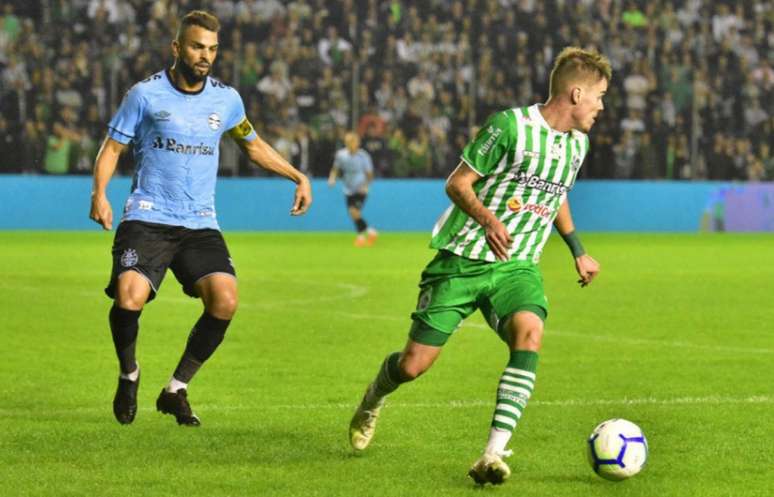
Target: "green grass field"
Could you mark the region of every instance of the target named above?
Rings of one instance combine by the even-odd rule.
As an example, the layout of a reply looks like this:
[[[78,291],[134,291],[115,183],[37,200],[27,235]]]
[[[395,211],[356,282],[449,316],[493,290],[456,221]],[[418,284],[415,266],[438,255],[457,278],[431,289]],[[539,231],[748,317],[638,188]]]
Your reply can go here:
[[[578,289],[570,257],[560,240],[552,239],[541,262],[551,307],[534,396],[511,443],[513,478],[502,487],[477,490],[465,474],[486,441],[497,382],[508,353],[479,315],[470,318],[450,341],[435,367],[418,381],[397,391],[387,402],[373,445],[361,457],[351,454],[346,432],[351,413],[386,354],[404,345],[420,270],[432,256],[425,234],[385,234],[372,249],[354,249],[351,234],[226,234],[240,277],[241,306],[223,344],[190,386],[190,399],[203,424],[199,429],[184,428],[154,410],[155,399],[177,362],[189,330],[200,313],[200,302],[184,296],[172,274],[142,316],[138,355],[143,372],[138,417],[132,426],[117,425],[110,409],[118,370],[106,321],[110,302],[101,291],[109,274],[111,233],[54,233],[0,232],[0,496],[453,496],[771,496],[774,477],[774,237],[761,235],[584,235],[585,246],[602,264],[602,274],[590,288]],[[597,423],[611,417],[626,417],[642,426],[650,443],[650,463],[640,475],[621,483],[606,482],[593,474],[584,459],[585,438]]]

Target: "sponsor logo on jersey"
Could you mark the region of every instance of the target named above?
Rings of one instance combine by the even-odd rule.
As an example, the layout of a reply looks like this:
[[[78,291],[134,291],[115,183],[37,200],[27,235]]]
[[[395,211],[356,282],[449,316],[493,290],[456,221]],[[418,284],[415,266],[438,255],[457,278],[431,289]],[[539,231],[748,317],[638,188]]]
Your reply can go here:
[[[132,248],[128,248],[122,253],[121,257],[120,262],[123,267],[132,267],[136,265],[138,261],[138,255],[136,251]]]
[[[520,172],[516,179],[520,185],[553,194],[565,194],[569,189],[564,185],[560,183],[551,182],[543,179],[538,176],[529,175],[525,172]]]
[[[208,124],[210,128],[214,131],[219,129],[221,125],[221,120],[220,116],[216,113],[213,113],[208,116]]]
[[[210,156],[214,155],[215,147],[202,143],[195,145],[179,143],[174,138],[164,138],[158,135],[154,140],[152,144],[153,149],[170,151],[171,152],[188,155],[201,155]]]
[[[489,151],[496,140],[502,133],[502,129],[489,126],[486,133],[489,133],[489,136],[482,146],[479,149],[477,153],[482,156],[486,155]]]
[[[550,208],[544,205],[534,204],[527,204],[522,208],[523,212],[530,212],[536,215],[545,219],[551,219],[553,212]]]
[[[543,205],[536,204],[532,203],[522,204],[520,199],[517,197],[513,197],[508,200],[506,204],[508,209],[514,213],[525,212],[531,212],[543,218],[549,219],[552,217],[553,211],[549,208]]]
[[[167,111],[163,110],[156,112],[153,115],[157,122],[158,121],[169,121],[171,116],[171,113]]]

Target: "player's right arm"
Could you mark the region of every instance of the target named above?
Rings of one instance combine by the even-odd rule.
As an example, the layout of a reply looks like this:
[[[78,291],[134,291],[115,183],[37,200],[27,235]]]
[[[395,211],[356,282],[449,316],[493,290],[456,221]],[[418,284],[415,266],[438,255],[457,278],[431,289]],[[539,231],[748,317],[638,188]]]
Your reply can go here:
[[[493,114],[479,131],[475,137],[463,150],[460,163],[447,180],[446,189],[447,194],[456,205],[483,227],[488,244],[496,258],[506,262],[509,258],[508,251],[513,241],[505,225],[479,200],[473,185],[480,180],[494,173],[501,163],[508,149],[512,147],[515,139],[515,118],[511,109]]]
[[[462,160],[449,177],[446,184],[446,193],[455,204],[484,228],[486,240],[496,257],[504,262],[508,260],[508,249],[513,241],[505,226],[490,210],[485,207],[476,194],[473,185],[483,177]]]
[[[125,150],[126,145],[106,136],[101,146],[96,158],[93,176],[93,186],[91,194],[91,199],[90,218],[107,230],[112,228],[113,215],[111,206],[107,198],[106,191],[107,185],[115,171],[120,154]]]
[[[107,185],[115,171],[120,155],[134,138],[138,127],[141,123],[146,105],[146,100],[143,94],[143,83],[138,83],[129,90],[124,97],[118,109],[108,124],[108,131],[95,160],[91,198],[90,218],[99,224],[106,230],[111,230],[113,217],[112,209],[106,195]]]

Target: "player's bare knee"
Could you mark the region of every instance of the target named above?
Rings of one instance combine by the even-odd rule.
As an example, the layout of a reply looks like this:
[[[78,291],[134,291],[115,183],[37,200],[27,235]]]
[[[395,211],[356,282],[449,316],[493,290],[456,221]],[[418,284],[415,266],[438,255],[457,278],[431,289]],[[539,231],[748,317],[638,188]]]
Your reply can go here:
[[[543,331],[544,329],[543,322],[536,314],[529,312],[518,312],[511,316],[508,326],[510,330],[510,347],[516,350],[524,350],[539,351],[542,345]]]
[[[537,326],[532,326],[517,330],[516,339],[516,350],[522,350],[539,351],[542,345],[543,329],[542,324]]]
[[[236,294],[228,292],[229,293],[223,293],[217,296],[210,302],[206,306],[207,312],[211,315],[219,319],[226,320],[230,320],[236,312],[238,305],[238,299]]]
[[[399,364],[401,375],[405,381],[412,381],[420,376],[429,368],[429,364],[427,364],[423,361],[421,356],[410,354],[403,354],[400,359]]]
[[[146,293],[138,289],[128,286],[122,288],[119,284],[115,298],[115,304],[122,309],[137,311],[142,310],[147,299]]]

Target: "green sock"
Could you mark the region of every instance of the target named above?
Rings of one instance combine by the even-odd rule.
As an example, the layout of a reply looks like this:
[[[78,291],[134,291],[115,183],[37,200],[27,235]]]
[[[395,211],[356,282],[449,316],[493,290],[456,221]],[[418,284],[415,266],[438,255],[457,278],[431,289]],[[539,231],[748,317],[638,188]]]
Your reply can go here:
[[[398,364],[400,357],[400,352],[394,352],[385,358],[373,383],[371,388],[368,390],[367,399],[368,404],[375,404],[388,394],[396,390],[400,384],[404,382],[401,376]]]
[[[521,417],[533,390],[536,377],[536,371],[538,356],[536,352],[525,350],[512,350],[509,361],[500,379],[497,392],[497,402],[491,426],[490,438],[487,449],[496,452],[503,452],[511,434]]]

